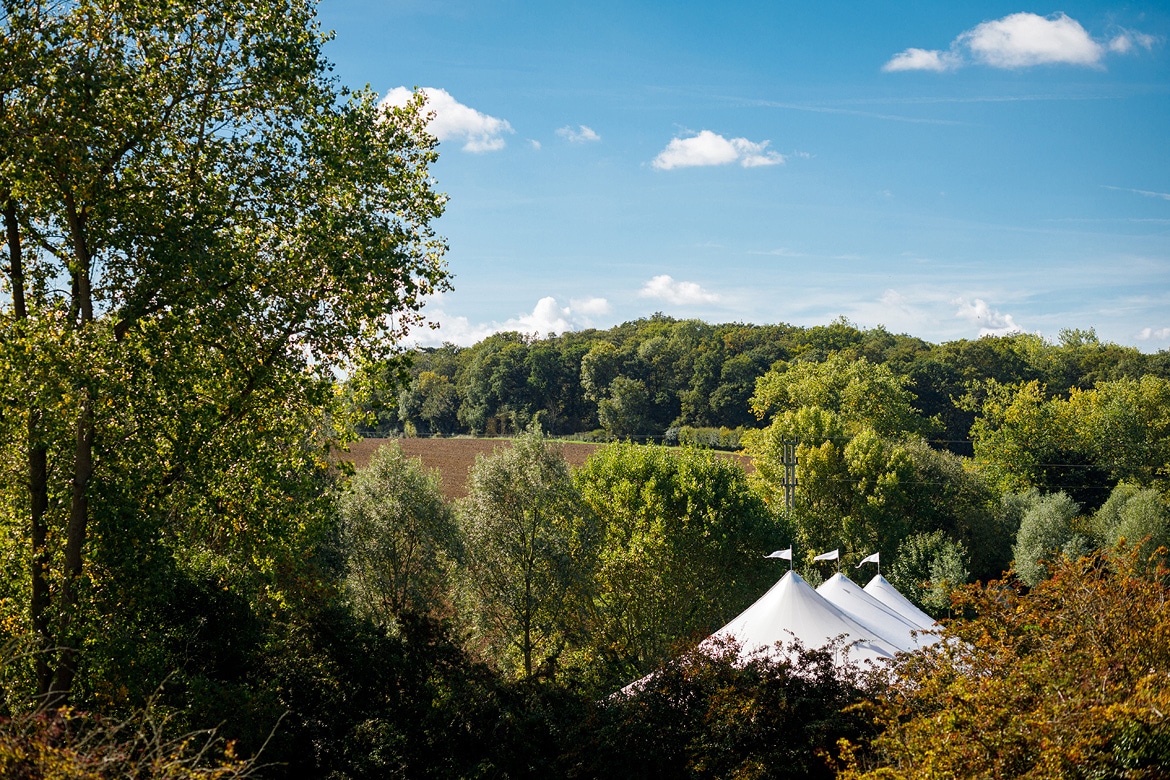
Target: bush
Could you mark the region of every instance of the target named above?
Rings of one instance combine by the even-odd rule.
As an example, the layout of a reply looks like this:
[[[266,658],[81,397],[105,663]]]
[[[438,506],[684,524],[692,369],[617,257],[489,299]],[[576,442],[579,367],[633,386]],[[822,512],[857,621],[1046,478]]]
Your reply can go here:
[[[725,427],[697,427],[683,426],[669,431],[677,430],[677,443],[682,446],[689,446],[730,451],[737,451],[741,449],[741,439],[746,430],[742,425],[733,429]]]
[[[1164,561],[1151,576],[1141,555],[1114,553],[1059,561],[1031,590],[1005,581],[964,589],[958,604],[976,617],[950,622],[942,640],[924,652],[904,658],[897,669],[900,682],[883,693],[875,710],[884,732],[870,744],[873,752],[858,752],[854,769],[841,775],[849,780],[898,780],[902,778],[1165,778],[1170,754],[1170,591]]]
[[[874,731],[870,717],[853,706],[866,699],[869,682],[852,667],[836,668],[832,646],[814,650],[796,646],[792,657],[776,657],[760,651],[742,660],[735,642],[708,645],[660,668],[630,693],[615,694],[600,713],[594,745],[581,757],[587,777],[740,778],[833,778],[838,770],[831,756],[839,739],[866,740]]]
[[[107,718],[66,708],[49,711],[20,714],[0,720],[0,776],[9,780],[227,780],[254,776],[256,768],[254,760],[242,760],[235,755],[233,745],[217,738],[214,731],[202,731],[176,735],[171,733],[170,718],[159,710],[152,701],[125,719]]]

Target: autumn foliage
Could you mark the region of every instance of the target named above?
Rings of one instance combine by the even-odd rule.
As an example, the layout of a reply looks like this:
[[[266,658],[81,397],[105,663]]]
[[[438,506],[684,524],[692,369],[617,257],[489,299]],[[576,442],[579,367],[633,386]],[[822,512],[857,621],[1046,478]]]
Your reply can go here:
[[[968,588],[957,595],[957,606],[976,616],[949,624],[949,637],[930,653],[906,658],[899,667],[901,680],[872,706],[884,731],[867,750],[855,752],[853,768],[842,776],[852,780],[1001,777],[1054,778],[1170,778],[1170,573],[1161,562],[1150,573],[1145,557],[1122,549],[1053,565],[1051,576],[1029,591],[1009,580]]]

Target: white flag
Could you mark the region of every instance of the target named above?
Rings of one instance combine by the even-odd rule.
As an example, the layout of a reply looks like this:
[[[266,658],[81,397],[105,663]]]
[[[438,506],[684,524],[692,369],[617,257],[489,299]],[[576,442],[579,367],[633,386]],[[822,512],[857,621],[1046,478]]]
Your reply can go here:
[[[815,561],[838,560],[839,556],[839,548],[834,550],[817,556],[813,559]]]
[[[764,557],[770,559],[782,559],[792,561],[792,547],[784,550],[777,550]]]
[[[879,564],[879,553],[875,553],[870,555],[863,559],[858,563],[856,568],[859,568],[863,565],[869,563]]]

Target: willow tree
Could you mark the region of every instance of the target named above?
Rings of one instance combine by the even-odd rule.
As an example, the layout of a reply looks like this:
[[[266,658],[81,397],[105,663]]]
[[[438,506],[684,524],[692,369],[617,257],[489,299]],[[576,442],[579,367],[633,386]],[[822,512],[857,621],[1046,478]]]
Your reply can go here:
[[[436,154],[420,104],[384,109],[370,91],[351,93],[332,82],[310,0],[171,0],[80,0],[64,3],[3,0],[0,33],[0,201],[3,206],[7,292],[0,315],[4,519],[25,537],[24,552],[12,559],[26,584],[5,586],[28,603],[26,627],[37,640],[36,688],[49,705],[66,700],[73,686],[95,598],[129,583],[152,556],[223,558],[225,566],[277,571],[293,561],[298,514],[314,493],[296,494],[322,472],[328,442],[308,430],[330,399],[331,369],[350,362],[387,357],[406,328],[417,321],[424,296],[447,285],[441,243],[429,228],[444,204],[427,171]]]

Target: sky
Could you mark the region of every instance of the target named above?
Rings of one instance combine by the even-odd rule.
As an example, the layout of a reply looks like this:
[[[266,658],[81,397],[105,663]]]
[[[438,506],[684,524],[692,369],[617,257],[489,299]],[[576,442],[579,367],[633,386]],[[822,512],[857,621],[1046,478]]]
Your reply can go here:
[[[446,258],[454,289],[428,301],[424,313],[439,329],[415,332],[418,345],[471,344],[501,329],[540,335],[616,324],[655,314],[722,322],[825,324],[839,318],[936,342],[1023,330],[1056,341],[1062,328],[1095,329],[1099,338],[1151,352],[1170,348],[1170,2],[1062,3],[916,1],[692,2],[481,0],[321,0],[320,25],[336,35],[324,48],[342,85],[373,88],[390,103],[404,102],[415,88],[425,90],[441,157],[430,172],[450,202],[435,227],[450,245]]]

